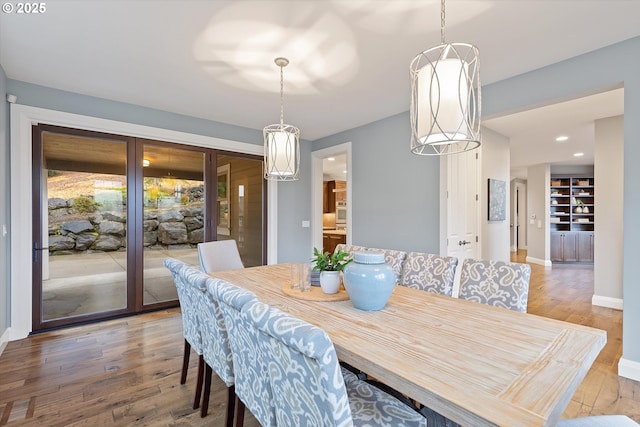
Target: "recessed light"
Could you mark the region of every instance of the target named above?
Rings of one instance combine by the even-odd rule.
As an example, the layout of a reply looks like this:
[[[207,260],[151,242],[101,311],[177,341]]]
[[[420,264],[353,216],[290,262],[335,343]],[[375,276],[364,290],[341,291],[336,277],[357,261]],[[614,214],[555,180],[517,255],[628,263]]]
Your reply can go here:
[[[569,138],[568,136],[562,135],[563,136],[558,136],[555,140],[558,142],[564,142],[568,140]]]
[[[347,172],[347,170],[343,170],[343,173],[346,174]]]
[[[335,161],[335,158],[333,157],[328,157],[327,160],[330,161]]]
[[[573,154],[575,157],[579,157],[584,156],[584,153],[582,152],[578,152]]]

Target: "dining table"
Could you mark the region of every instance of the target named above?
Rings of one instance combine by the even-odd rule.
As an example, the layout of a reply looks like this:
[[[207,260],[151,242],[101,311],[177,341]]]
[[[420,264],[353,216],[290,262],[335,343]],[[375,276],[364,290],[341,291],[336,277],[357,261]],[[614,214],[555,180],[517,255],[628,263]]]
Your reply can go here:
[[[602,330],[396,285],[385,307],[377,311],[364,311],[354,308],[344,289],[332,296],[323,294],[320,288],[314,286],[309,293],[291,288],[291,264],[277,264],[210,273],[215,277],[251,291],[262,301],[323,329],[331,338],[339,359],[462,426],[555,426],[606,341],[606,332]]]

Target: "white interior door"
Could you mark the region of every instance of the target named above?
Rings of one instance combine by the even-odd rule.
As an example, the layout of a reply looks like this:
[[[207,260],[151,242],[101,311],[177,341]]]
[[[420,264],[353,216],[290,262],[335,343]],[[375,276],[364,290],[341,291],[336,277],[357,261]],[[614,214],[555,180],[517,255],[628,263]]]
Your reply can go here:
[[[479,160],[478,149],[473,151],[447,156],[441,164],[445,168],[446,184],[446,255],[457,257],[460,266],[465,258],[479,258],[478,220],[479,216],[479,189],[478,184]],[[454,287],[454,297],[458,293],[460,268],[457,269]]]

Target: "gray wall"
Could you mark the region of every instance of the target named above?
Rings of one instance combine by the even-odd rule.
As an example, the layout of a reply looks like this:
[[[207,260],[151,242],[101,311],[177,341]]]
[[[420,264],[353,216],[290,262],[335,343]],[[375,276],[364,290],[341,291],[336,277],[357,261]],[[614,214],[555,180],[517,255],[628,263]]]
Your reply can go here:
[[[511,192],[506,190],[506,219],[502,221],[488,221],[488,179],[495,179],[505,181],[505,187],[510,180],[510,156],[509,139],[503,135],[484,127],[482,133],[481,157],[482,163],[480,189],[480,209],[481,219],[480,223],[481,249],[481,258],[497,260],[505,262],[510,262],[510,234],[511,212],[509,208],[511,204]]]
[[[527,261],[543,264],[547,261],[550,261],[550,248],[548,236],[548,216],[549,196],[548,185],[550,177],[550,168],[548,163],[532,166],[527,169],[527,217],[526,221],[527,233]]]
[[[10,182],[9,159],[9,145],[8,104],[6,101],[6,75],[0,64],[0,337],[8,330],[10,315],[9,263],[9,235],[2,237],[2,227],[5,223],[8,230],[9,228],[9,186]]]
[[[384,119],[325,138],[313,142],[313,151],[346,142],[352,141],[352,244],[373,247],[439,253],[439,159],[428,156],[418,156],[410,153],[410,122],[408,112]]]
[[[624,234],[623,219],[623,185],[624,143],[624,116],[595,120],[595,146],[594,185],[595,205],[594,214],[595,218],[594,273],[594,296],[619,299],[623,299],[623,260],[624,256],[622,243]]]
[[[640,106],[640,36],[620,43],[483,87],[483,113],[485,118],[498,116],[530,108],[599,92],[619,86],[623,83],[625,88],[624,107],[625,117],[632,118],[624,121],[624,199],[623,287],[624,301],[623,324],[623,359],[640,365],[640,337],[633,326],[640,324],[640,287],[637,282],[640,275],[640,244],[640,223],[636,219],[640,206],[640,158]]]

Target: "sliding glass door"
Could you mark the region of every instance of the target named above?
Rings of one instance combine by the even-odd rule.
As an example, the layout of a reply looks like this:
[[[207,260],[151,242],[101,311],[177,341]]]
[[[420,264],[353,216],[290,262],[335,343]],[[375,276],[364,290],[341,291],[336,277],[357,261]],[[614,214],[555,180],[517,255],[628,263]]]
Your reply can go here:
[[[45,125],[33,126],[33,327],[35,331],[60,326],[177,305],[177,296],[173,279],[162,263],[171,256],[198,268],[197,244],[206,241],[228,239],[236,240],[244,265],[248,267],[266,263],[266,186],[262,177],[262,161],[259,157],[163,142]]]

